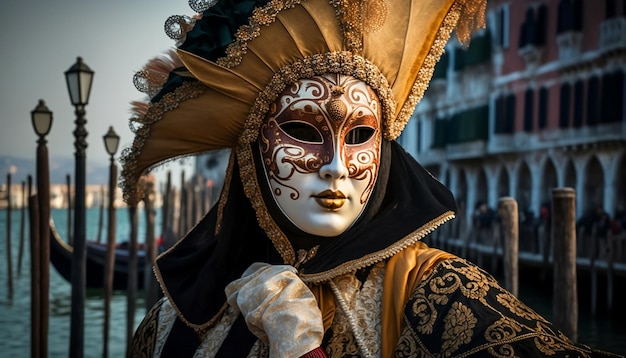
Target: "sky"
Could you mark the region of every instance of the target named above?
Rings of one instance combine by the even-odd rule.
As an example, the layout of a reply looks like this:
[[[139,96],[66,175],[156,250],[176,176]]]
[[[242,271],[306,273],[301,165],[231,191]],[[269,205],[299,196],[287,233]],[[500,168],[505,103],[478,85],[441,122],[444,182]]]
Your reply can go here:
[[[42,98],[53,113],[52,129],[47,137],[50,158],[59,156],[72,157],[75,151],[74,142],[75,117],[65,81],[64,72],[74,64],[79,56],[95,72],[89,103],[86,107],[87,153],[87,165],[108,165],[109,161],[102,137],[111,125],[120,137],[120,148],[117,153],[118,158],[122,149],[132,144],[133,135],[128,126],[131,101],[143,99],[144,95],[133,86],[132,77],[149,60],[164,53],[176,44],[163,31],[165,20],[172,15],[194,15],[186,0],[1,0],[0,5],[0,64],[3,70],[0,76],[0,154],[35,159],[37,137],[31,124],[30,113]]]

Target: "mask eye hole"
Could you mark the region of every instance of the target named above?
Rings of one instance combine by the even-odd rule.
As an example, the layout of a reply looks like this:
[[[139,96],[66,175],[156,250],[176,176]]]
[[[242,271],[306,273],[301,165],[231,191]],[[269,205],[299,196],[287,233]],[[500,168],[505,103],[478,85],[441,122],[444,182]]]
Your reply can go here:
[[[315,143],[324,143],[321,135],[317,129],[311,125],[307,123],[298,121],[291,121],[289,122],[285,122],[280,125],[281,130],[294,139],[304,142]]]
[[[360,126],[353,129],[348,132],[345,138],[345,142],[349,145],[353,145],[362,144],[369,140],[374,134],[375,130],[373,128],[364,126]]]

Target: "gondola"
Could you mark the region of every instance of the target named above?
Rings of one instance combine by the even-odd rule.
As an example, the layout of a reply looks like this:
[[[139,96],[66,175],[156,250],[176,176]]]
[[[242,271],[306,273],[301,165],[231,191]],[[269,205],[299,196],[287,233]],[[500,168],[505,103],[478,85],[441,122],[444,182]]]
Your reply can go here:
[[[104,275],[106,255],[106,245],[92,241],[86,241],[86,288],[104,288]],[[50,261],[60,275],[69,282],[71,282],[71,265],[73,248],[64,241],[60,236],[52,221],[50,224]],[[128,268],[129,250],[119,246],[115,251],[115,260],[113,284],[113,290],[123,290],[127,289],[128,279]],[[145,266],[145,251],[140,249],[137,252],[138,269],[137,288],[142,290],[144,286]]]

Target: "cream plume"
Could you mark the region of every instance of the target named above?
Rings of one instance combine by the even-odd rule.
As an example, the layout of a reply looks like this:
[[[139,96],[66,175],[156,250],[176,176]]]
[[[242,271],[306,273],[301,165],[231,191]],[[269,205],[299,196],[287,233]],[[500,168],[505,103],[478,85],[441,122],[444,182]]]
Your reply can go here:
[[[131,104],[131,110],[130,108],[131,113],[138,117],[142,117],[146,115],[149,109],[150,104],[147,102],[136,100],[138,101],[133,101],[129,104]]]
[[[171,49],[162,55],[149,60],[142,70],[136,72],[133,78],[133,82],[136,88],[140,91],[147,94],[151,98],[155,96],[160,90],[167,80],[170,72],[176,68],[183,66],[174,49]]]

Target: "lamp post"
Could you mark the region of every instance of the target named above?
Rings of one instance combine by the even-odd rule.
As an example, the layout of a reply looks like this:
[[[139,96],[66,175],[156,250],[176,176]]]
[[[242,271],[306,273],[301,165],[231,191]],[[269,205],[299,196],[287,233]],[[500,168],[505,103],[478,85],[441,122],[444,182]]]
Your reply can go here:
[[[31,319],[33,324],[31,328],[31,349],[34,349],[32,356],[48,357],[47,349],[49,304],[48,297],[49,290],[50,234],[49,228],[50,216],[50,184],[48,151],[45,136],[49,133],[53,119],[52,113],[45,104],[44,100],[39,100],[38,105],[31,112],[31,119],[34,130],[38,137],[37,143],[36,166],[37,196],[39,211],[39,220],[38,235],[31,236],[39,241],[31,250],[31,263],[38,262],[33,267],[31,281],[31,286],[38,285],[38,287],[32,287],[32,296],[31,306],[32,314]]]
[[[86,174],[86,149],[87,145],[86,138],[88,133],[85,128],[86,121],[85,114],[85,107],[88,103],[94,72],[78,57],[76,63],[69,68],[65,73],[66,80],[71,102],[75,109],[76,121],[75,119],[76,128],[73,133],[75,138],[75,198],[74,221],[74,240],[72,259],[72,272],[71,281],[72,285],[71,304],[70,345],[70,358],[82,357],[84,353],[84,305],[86,288],[86,221],[85,198]]]
[[[108,196],[108,215],[107,238],[107,246],[104,279],[104,291],[105,307],[103,349],[103,357],[108,357],[109,329],[110,325],[111,305],[111,299],[113,288],[113,279],[115,255],[115,242],[116,224],[115,201],[115,185],[117,178],[117,167],[114,161],[114,156],[117,151],[120,137],[114,132],[112,125],[103,137],[105,148],[110,157],[109,183]]]

